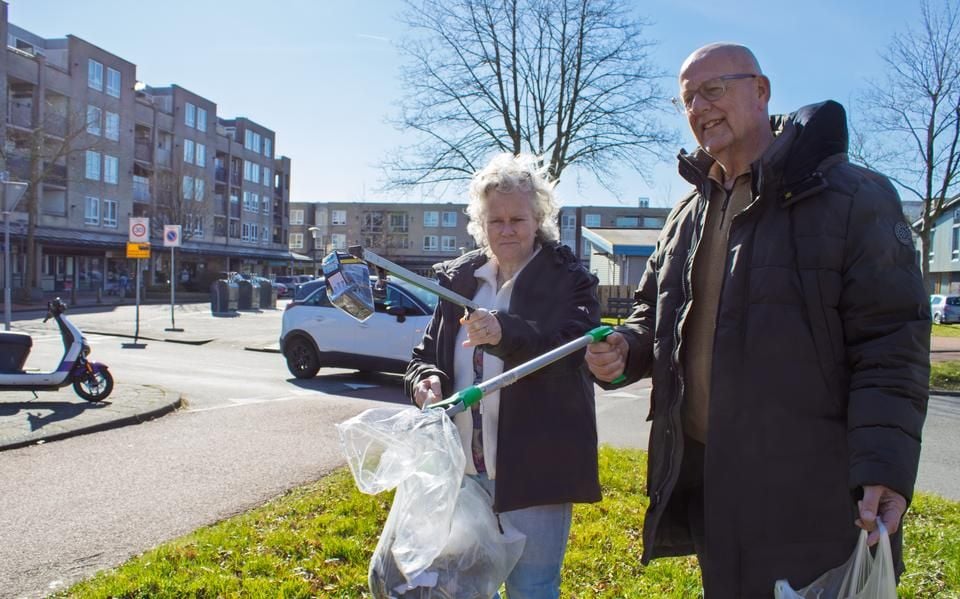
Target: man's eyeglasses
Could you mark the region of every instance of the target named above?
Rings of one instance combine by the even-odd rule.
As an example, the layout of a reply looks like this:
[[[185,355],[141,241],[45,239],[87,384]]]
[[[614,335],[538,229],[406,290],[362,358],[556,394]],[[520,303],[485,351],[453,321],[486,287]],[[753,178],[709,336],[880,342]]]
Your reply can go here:
[[[731,74],[718,77],[705,81],[695,90],[687,91],[681,96],[672,98],[672,102],[680,113],[690,111],[695,97],[698,94],[706,100],[712,102],[716,101],[723,97],[726,91],[730,81],[757,77],[760,75],[743,73],[741,74]]]

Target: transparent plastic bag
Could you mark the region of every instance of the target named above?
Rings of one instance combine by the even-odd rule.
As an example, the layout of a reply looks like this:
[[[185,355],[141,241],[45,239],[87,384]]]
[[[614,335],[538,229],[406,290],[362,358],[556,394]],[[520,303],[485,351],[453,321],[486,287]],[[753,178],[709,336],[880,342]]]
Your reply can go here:
[[[886,529],[878,520],[877,524],[880,531],[880,538],[873,556],[867,544],[867,531],[861,531],[857,544],[852,555],[846,563],[827,572],[805,588],[796,591],[792,589],[786,580],[778,580],[775,585],[775,599],[896,599],[896,581],[889,535]]]
[[[397,487],[395,498],[370,565],[369,575],[370,589],[375,597],[486,599],[491,597],[519,559],[526,537],[506,525],[501,533],[489,496],[476,482],[463,477],[465,460],[459,435],[452,421],[440,410],[411,409],[372,409],[337,425],[343,451],[358,487],[363,493],[374,494]]]

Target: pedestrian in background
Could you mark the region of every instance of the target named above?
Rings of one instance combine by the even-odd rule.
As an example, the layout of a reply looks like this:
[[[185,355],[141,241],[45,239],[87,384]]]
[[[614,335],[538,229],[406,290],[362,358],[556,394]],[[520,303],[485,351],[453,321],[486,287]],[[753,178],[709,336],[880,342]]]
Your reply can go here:
[[[473,177],[470,192],[468,229],[480,248],[435,267],[440,284],[484,307],[466,316],[462,307],[441,298],[421,344],[416,347],[405,377],[405,390],[417,405],[430,403],[494,376],[579,337],[599,323],[596,277],[586,271],[568,247],[560,244],[552,185],[543,177],[534,157],[500,154]],[[505,582],[509,599],[554,599],[559,597],[560,574],[571,521],[572,503],[600,501],[593,383],[583,361],[583,352],[578,352],[485,397],[474,409],[455,416],[466,457],[466,469],[493,497],[493,510],[526,536],[523,555]]]
[[[767,112],[772,88],[750,49],[735,44],[712,44],[694,51],[681,66],[679,104],[700,147],[692,154],[679,154],[680,173],[695,187],[670,214],[638,287],[632,316],[607,341],[588,347],[586,361],[598,381],[608,382],[625,373],[626,383],[653,376],[648,473],[649,506],[644,527],[644,564],[655,557],[698,554],[706,598],[770,598],[778,578],[798,588],[849,559],[862,526],[876,543],[876,518],[891,532],[897,569],[902,572],[900,522],[913,494],[928,392],[930,323],[928,302],[911,236],[895,191],[885,176],[848,163],[846,117],[841,105],[829,101],[770,119]]]

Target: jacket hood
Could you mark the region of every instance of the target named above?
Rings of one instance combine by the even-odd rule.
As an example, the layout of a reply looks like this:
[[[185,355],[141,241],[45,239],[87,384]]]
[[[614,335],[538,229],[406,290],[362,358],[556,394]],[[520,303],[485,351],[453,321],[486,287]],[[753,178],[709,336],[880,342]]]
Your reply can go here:
[[[845,110],[839,103],[830,100],[806,106],[790,114],[774,115],[770,118],[771,129],[776,136],[774,143],[767,150],[759,162],[762,169],[776,171],[785,186],[790,187],[810,179],[824,160],[837,155],[845,155],[848,147],[848,135]],[[678,156],[680,175],[698,188],[705,184],[708,172],[715,160],[699,147],[691,155],[682,150]]]

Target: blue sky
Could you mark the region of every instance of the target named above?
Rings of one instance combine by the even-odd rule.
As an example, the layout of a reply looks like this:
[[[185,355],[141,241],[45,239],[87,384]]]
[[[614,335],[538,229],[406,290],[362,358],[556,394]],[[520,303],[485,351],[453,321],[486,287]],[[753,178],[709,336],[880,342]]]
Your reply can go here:
[[[9,21],[48,39],[73,34],[137,64],[139,79],[152,86],[176,83],[217,103],[220,117],[246,116],[277,132],[277,150],[293,160],[292,193],[293,201],[463,201],[463,194],[452,193],[440,199],[420,193],[381,193],[382,175],[375,165],[392,149],[405,142],[405,136],[386,122],[402,92],[397,78],[401,59],[392,44],[406,34],[396,17],[402,6],[399,0],[231,0],[167,0],[161,4],[123,0],[9,0]],[[772,83],[771,112],[784,112],[829,98],[841,101],[854,114],[853,102],[868,80],[879,78],[884,71],[880,56],[895,33],[918,23],[919,3],[909,0],[812,0],[802,3],[773,0],[728,0],[724,2],[696,2],[692,0],[635,0],[636,11],[654,22],[645,33],[659,43],[652,56],[669,75],[663,84],[672,95],[678,66],[693,49],[712,41],[734,41],[751,46]],[[688,187],[676,174],[673,160],[656,165],[651,182],[626,172],[618,181],[615,195],[575,172],[567,172],[557,191],[563,205],[635,205],[638,197],[650,197],[651,205],[672,206]],[[665,122],[678,129],[688,150],[695,145],[682,117],[667,113]]]

